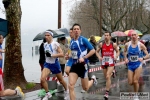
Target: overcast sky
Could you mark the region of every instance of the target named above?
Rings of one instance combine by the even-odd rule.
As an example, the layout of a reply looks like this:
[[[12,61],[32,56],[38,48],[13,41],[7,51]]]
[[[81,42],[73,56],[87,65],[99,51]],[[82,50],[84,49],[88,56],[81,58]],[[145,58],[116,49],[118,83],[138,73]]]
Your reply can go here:
[[[58,25],[58,21],[57,23],[58,17],[58,0],[20,0],[21,2],[22,16],[21,29],[22,35],[36,34],[42,31],[44,31],[48,29],[57,29]],[[68,17],[69,11],[74,4],[75,1],[81,1],[79,0],[62,0],[62,27],[69,28],[70,28],[68,24]],[[5,15],[0,11],[0,18],[4,18],[5,20]],[[0,6],[3,10],[4,9],[3,7],[2,0],[0,0]]]

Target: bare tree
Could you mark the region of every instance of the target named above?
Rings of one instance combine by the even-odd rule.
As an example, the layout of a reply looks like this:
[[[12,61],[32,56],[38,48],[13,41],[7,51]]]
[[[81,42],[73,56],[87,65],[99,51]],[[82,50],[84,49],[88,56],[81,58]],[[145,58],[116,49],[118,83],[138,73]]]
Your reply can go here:
[[[4,7],[6,12],[6,17],[9,22],[8,29],[9,34],[8,35],[6,38],[6,49],[4,67],[4,82],[5,88],[13,88],[17,86],[18,85],[22,87],[23,88],[25,88],[26,83],[27,83],[25,78],[24,75],[24,71],[22,63],[21,43],[21,34],[20,30],[21,18],[22,13],[21,11],[20,0],[3,0]]]
[[[146,4],[146,0],[103,0],[103,7],[102,22],[102,26],[103,32],[106,31],[111,31],[111,32],[120,30],[121,31],[125,31],[129,29],[134,28],[144,32],[143,30],[147,30],[148,32],[148,24],[144,24],[144,21],[142,20],[150,20],[148,17],[150,15],[146,14],[147,17],[143,19],[139,16],[142,16],[144,12],[148,12],[145,5]],[[79,3],[75,4],[75,5],[72,9],[70,15],[70,25],[75,22],[77,22],[81,24],[82,26],[82,30],[84,30],[83,35],[85,36],[89,36],[89,34],[98,35],[99,33],[100,22],[99,18],[100,14],[99,15],[100,9],[100,1],[98,0],[83,0]]]

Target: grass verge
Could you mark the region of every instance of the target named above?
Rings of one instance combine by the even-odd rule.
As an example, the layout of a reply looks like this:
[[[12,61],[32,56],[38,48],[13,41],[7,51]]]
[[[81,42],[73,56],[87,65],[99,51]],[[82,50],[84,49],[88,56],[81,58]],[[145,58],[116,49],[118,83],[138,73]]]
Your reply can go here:
[[[34,88],[36,84],[32,82],[28,82],[26,85],[26,89],[30,89]]]

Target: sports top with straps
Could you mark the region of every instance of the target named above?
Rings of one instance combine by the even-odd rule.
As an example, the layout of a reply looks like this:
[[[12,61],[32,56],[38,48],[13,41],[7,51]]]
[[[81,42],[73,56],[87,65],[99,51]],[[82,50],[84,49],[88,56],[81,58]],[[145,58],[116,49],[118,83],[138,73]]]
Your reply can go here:
[[[87,49],[92,50],[93,48],[93,47],[85,37],[81,36],[77,39],[79,40],[76,40],[72,39],[70,43],[71,55],[73,60],[73,64],[75,61],[76,63],[78,59],[81,58],[87,54]]]
[[[134,48],[132,47],[131,42],[131,40],[128,45],[128,47],[127,51],[129,63],[131,62],[131,63],[135,62],[138,63],[142,63],[137,59],[141,57],[141,51],[140,46],[140,42],[138,40],[137,46]]]
[[[51,44],[46,43],[48,42],[44,43],[44,48],[45,52],[48,51],[49,51],[51,55],[59,53],[57,51],[57,50],[59,46],[59,43],[54,41],[53,40]],[[54,64],[57,60],[58,62],[58,58],[54,57],[46,57],[46,62],[52,64]]]
[[[113,44],[111,41],[109,45],[105,45],[107,44],[104,42],[102,44],[101,52],[103,60],[102,61],[102,65],[109,65],[114,63],[114,49]]]
[[[3,60],[1,58],[0,63],[0,68],[2,68],[3,64]],[[2,49],[2,45],[0,45],[0,49]],[[2,52],[0,52],[1,57],[2,56]]]

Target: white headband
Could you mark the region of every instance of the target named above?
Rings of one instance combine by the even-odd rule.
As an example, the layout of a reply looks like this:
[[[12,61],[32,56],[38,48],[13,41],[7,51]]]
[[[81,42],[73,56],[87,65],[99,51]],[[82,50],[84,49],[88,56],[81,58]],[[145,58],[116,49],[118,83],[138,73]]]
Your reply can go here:
[[[50,33],[51,36],[53,36],[53,33],[50,31],[45,31],[45,33]]]

